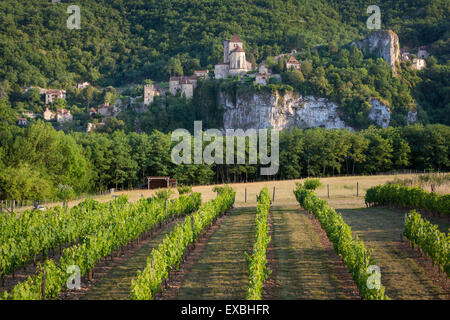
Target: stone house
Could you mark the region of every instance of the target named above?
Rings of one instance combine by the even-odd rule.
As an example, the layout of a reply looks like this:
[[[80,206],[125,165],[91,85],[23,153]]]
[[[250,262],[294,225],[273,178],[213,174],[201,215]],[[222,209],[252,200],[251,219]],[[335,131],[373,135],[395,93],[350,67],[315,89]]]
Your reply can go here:
[[[414,58],[412,62],[412,68],[417,70],[421,70],[425,68],[426,67],[426,63],[425,59],[419,58]]]
[[[45,93],[45,104],[49,104],[54,102],[59,98],[63,99],[64,101],[66,98],[66,92],[65,90],[51,89],[47,89]]]
[[[255,76],[255,82],[258,84],[263,85],[267,85],[267,82],[270,77],[270,75],[266,73],[257,73]]]
[[[188,76],[170,77],[169,84],[169,90],[172,95],[176,95],[179,91],[181,95],[185,94],[186,98],[191,99],[193,96],[194,91],[197,85],[197,76],[193,75],[194,76]]]
[[[419,48],[416,57],[417,55],[417,58],[423,59],[427,59],[430,55],[428,51],[427,52],[427,47],[425,46],[423,46]]]
[[[54,119],[55,118],[55,114],[50,110],[47,107],[43,114],[43,116],[46,121],[50,121]]]
[[[209,78],[209,74],[208,70],[195,70],[194,72],[194,76],[195,76],[200,79],[207,79]]]
[[[268,74],[270,75],[271,73],[268,66],[265,62],[263,62],[259,65],[258,72],[261,74]]]
[[[289,60],[286,63],[286,69],[289,70],[293,69],[297,70],[300,70],[300,64],[297,59],[293,56],[290,56]]]
[[[84,89],[90,86],[90,83],[88,82],[84,82],[82,83],[78,83],[77,85],[77,89]]]
[[[100,105],[100,107],[98,109],[98,113],[103,116],[106,117],[112,115],[113,111],[112,108],[108,102],[105,103]]]
[[[36,118],[36,114],[31,112],[23,112],[23,116],[25,116],[27,118],[34,119]]]
[[[65,109],[59,109],[58,111],[57,109],[57,114],[56,116],[57,122],[63,123],[64,122],[71,121],[73,120],[73,116],[72,116],[71,112]]]
[[[27,119],[19,117],[17,117],[17,125],[25,126],[29,124],[28,123]]]
[[[245,74],[252,69],[251,63],[246,60],[246,54],[243,48],[243,44],[239,37],[235,34],[232,38],[223,42],[224,46],[224,61],[215,65],[215,78],[220,79],[238,75]]]
[[[148,84],[144,85],[144,93],[143,104],[146,106],[150,105],[154,100],[154,97],[160,95],[159,91],[156,88],[153,84]]]

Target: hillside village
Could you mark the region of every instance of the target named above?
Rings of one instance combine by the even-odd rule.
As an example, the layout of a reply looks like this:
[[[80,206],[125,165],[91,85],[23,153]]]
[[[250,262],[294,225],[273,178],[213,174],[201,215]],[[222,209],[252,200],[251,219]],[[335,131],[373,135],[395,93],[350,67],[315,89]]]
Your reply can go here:
[[[184,97],[188,99],[192,99],[199,82],[211,79],[220,80],[230,78],[236,78],[242,81],[253,80],[254,84],[260,86],[265,86],[269,83],[278,83],[282,82],[281,74],[273,73],[267,62],[263,61],[257,66],[247,60],[244,44],[236,33],[231,38],[223,40],[223,61],[219,62],[214,66],[214,70],[194,70],[193,75],[175,75],[170,77],[168,86],[163,84],[159,85],[149,81],[143,85],[143,89],[140,95],[127,95],[126,90],[109,87],[112,91],[117,93],[115,101],[105,101],[99,105],[90,107],[88,112],[91,120],[87,123],[86,131],[90,132],[104,125],[106,120],[116,117],[122,110],[131,109],[139,113],[145,113],[150,105],[154,102],[156,97],[165,99],[167,95]],[[354,43],[364,51],[368,44],[370,52],[375,51],[390,64],[394,72],[397,63],[408,64],[411,69],[422,70],[426,67],[426,60],[430,55],[426,46],[420,46],[415,54],[411,53],[412,50],[406,47],[400,49],[397,36],[391,31],[372,32],[364,41]],[[28,87],[23,90],[24,94],[31,89],[37,89],[45,102],[45,111],[41,114],[25,111],[17,119],[17,124],[21,126],[28,126],[28,121],[38,118],[61,125],[72,121],[74,117],[71,111],[64,107],[67,96],[67,90],[50,88]],[[294,49],[289,53],[280,54],[272,58],[275,63],[283,63],[286,70],[302,70],[302,61],[297,60],[298,52]],[[377,37],[384,36],[386,33],[390,39],[390,48],[380,48],[381,43]],[[80,92],[92,86],[88,81],[77,83],[76,92]],[[132,85],[127,89],[131,89],[137,85]]]

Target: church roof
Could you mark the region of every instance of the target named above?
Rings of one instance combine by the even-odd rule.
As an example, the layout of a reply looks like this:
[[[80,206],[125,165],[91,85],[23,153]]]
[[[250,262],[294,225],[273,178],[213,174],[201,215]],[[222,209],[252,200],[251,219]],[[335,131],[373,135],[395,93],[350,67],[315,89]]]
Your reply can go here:
[[[229,41],[232,42],[242,42],[238,35],[236,34],[235,33]]]
[[[288,63],[295,64],[299,64],[298,60],[294,57],[292,56],[291,56],[288,61]]]

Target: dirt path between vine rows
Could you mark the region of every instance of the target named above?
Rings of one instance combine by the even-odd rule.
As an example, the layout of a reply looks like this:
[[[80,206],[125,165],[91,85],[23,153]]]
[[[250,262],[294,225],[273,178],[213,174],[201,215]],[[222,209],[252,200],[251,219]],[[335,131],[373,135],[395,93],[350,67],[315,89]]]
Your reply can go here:
[[[346,209],[338,209],[337,211],[342,214],[345,221],[351,226],[353,235],[358,236],[365,244],[368,249],[373,249],[373,256],[376,260],[376,264],[381,268],[381,282],[385,286],[387,295],[392,299],[398,300],[409,299],[427,300],[430,299],[449,299],[448,285],[439,283],[441,280],[428,276],[430,271],[423,267],[425,265],[404,248],[406,244],[401,242],[400,234],[402,233],[404,224],[404,213],[396,210],[374,207],[376,208]],[[448,226],[444,223],[439,223],[440,228],[448,231]]]
[[[272,211],[274,226],[274,247],[278,267],[275,279],[279,286],[275,299],[287,300],[324,299],[358,299],[359,293],[355,285],[351,280],[351,276],[345,266],[337,257],[333,260],[332,246],[326,244],[321,233],[320,225],[315,225],[312,216],[294,206],[273,206]]]
[[[201,300],[205,299],[222,300],[226,299],[237,300],[244,300],[248,283],[248,272],[244,252],[250,252],[253,244],[254,236],[253,236],[256,211],[255,207],[248,207],[246,208],[236,208],[232,210],[227,218],[222,221],[219,227],[211,236],[200,256],[190,270],[185,276],[180,286],[176,298],[181,300],[190,299]]]

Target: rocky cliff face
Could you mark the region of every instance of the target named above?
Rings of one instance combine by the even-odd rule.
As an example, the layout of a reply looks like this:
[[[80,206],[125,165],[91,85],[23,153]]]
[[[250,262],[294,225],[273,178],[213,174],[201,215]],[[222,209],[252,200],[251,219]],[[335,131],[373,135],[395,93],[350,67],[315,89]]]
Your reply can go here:
[[[225,109],[223,117],[224,129],[254,129],[273,128],[279,130],[287,129],[291,127],[296,127],[304,129],[315,127],[323,127],[329,129],[336,128],[353,130],[340,117],[337,104],[330,101],[324,98],[317,98],[313,96],[304,96],[294,93],[287,93],[283,95],[278,94],[260,93],[249,94],[244,96],[238,96],[233,100],[229,94],[222,92],[219,95],[219,102]],[[374,99],[371,101],[372,107],[369,117],[376,123],[383,127],[389,126],[390,116],[389,107]]]
[[[356,42],[356,45],[366,54],[374,54],[378,57],[382,58],[390,64],[391,68],[395,71],[396,64],[399,60],[400,56],[400,51],[399,40],[397,34],[390,30],[377,30],[368,35],[364,40]]]
[[[390,122],[390,113],[389,106],[382,104],[379,100],[375,99],[370,100],[371,108],[371,109],[369,113],[369,118],[373,121],[378,125],[384,128],[388,127]]]

